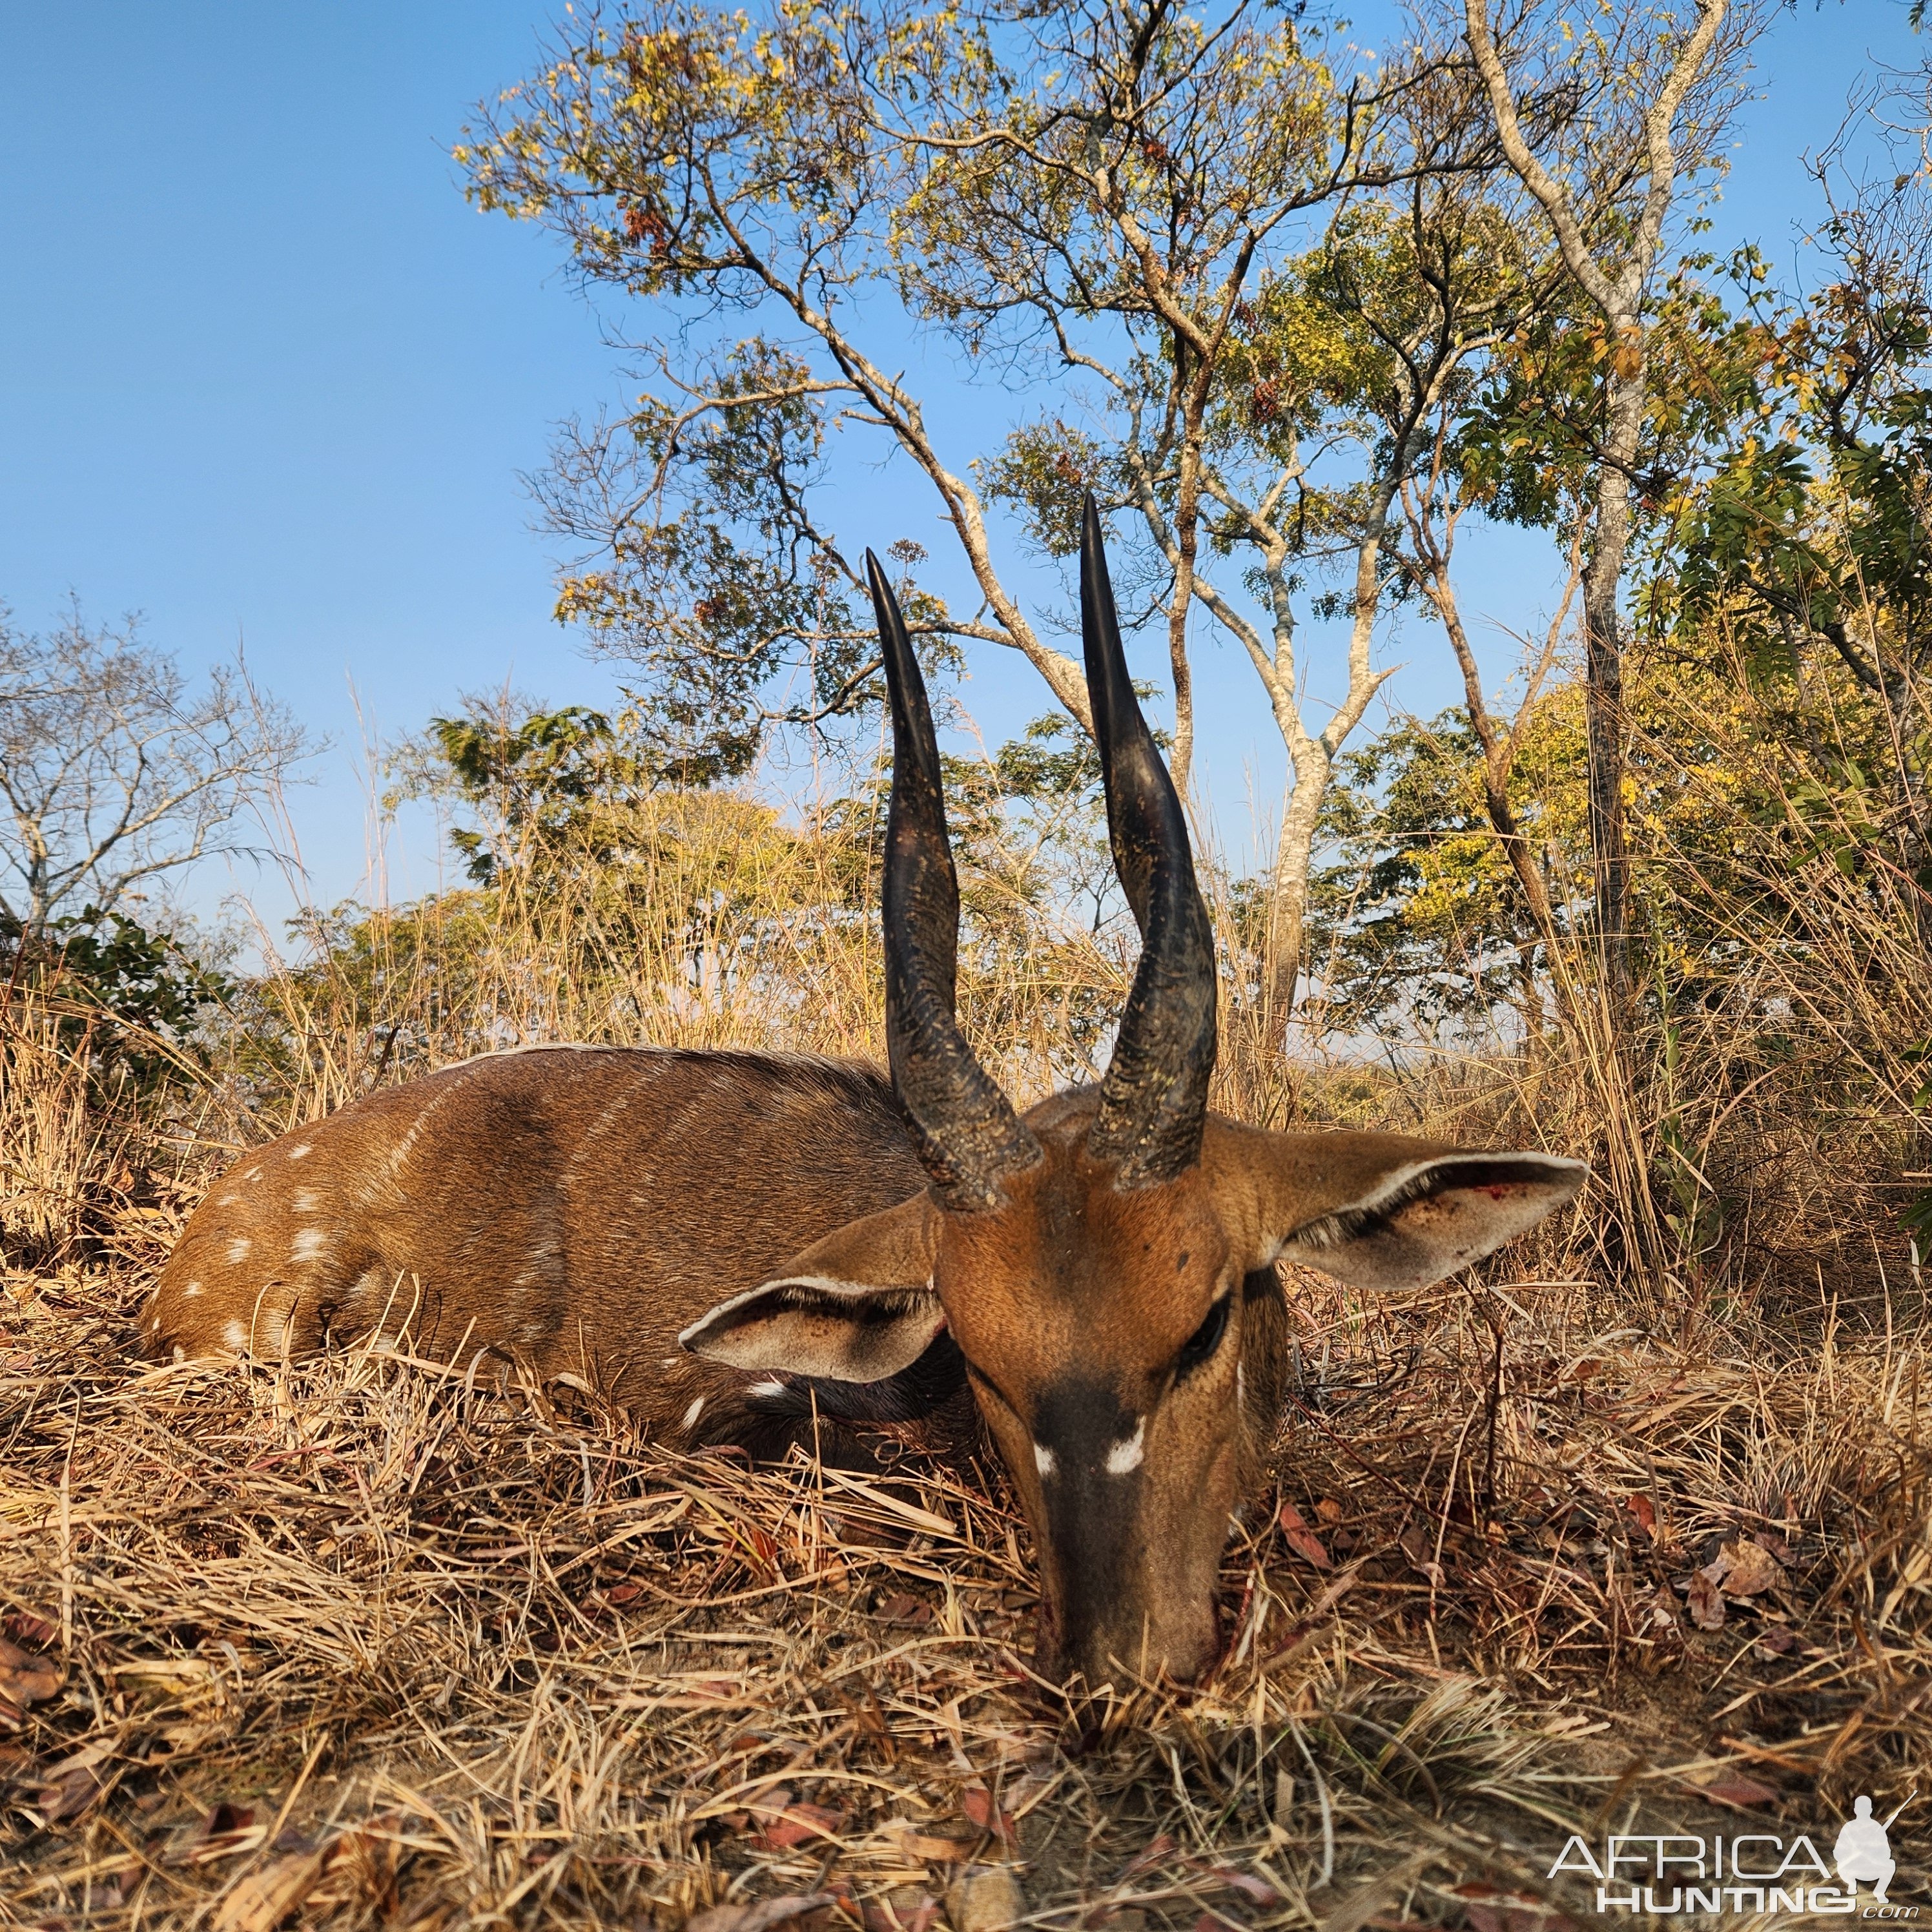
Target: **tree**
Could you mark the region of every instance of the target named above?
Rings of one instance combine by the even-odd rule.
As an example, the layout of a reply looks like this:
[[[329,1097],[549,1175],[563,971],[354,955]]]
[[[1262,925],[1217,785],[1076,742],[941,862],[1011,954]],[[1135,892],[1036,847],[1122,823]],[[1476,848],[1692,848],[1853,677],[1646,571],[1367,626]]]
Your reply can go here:
[[[8,816],[0,827],[0,860],[14,885],[0,900],[0,914],[30,950],[46,950],[51,923],[67,909],[87,906],[91,922],[110,916],[152,881],[216,854],[254,854],[240,820],[252,805],[271,796],[314,748],[302,727],[255,686],[242,662],[216,667],[196,692],[170,657],[142,644],[132,619],[119,628],[88,626],[77,607],[46,634],[23,632],[0,610],[0,795]]]
[[[412,798],[446,800],[466,808],[478,823],[452,828],[449,835],[473,882],[488,886],[512,874],[529,874],[547,859],[595,866],[610,858],[609,806],[653,790],[660,776],[652,759],[637,750],[631,722],[576,705],[554,710],[506,691],[487,697],[469,695],[459,716],[432,717],[426,734],[402,742],[390,755],[386,809]]]
[[[923,224],[918,288],[922,308],[974,345],[1040,336],[1067,376],[1089,386],[1090,417],[1106,434],[1070,427],[1060,407],[1013,436],[986,474],[991,496],[1021,507],[1034,542],[1054,556],[1071,552],[1076,478],[1141,526],[1158,567],[1176,697],[1175,770],[1185,784],[1192,732],[1186,622],[1197,602],[1249,656],[1288,756],[1292,778],[1280,815],[1258,1000],[1261,1036],[1280,1041],[1300,975],[1310,868],[1322,802],[1339,754],[1388,674],[1375,664],[1376,627],[1393,570],[1388,547],[1391,504],[1426,445],[1425,424],[1511,311],[1496,272],[1511,250],[1480,188],[1496,158],[1451,61],[1412,50],[1372,87],[1341,88],[1292,28],[1264,28],[1240,10],[1214,25],[1180,10],[1096,6],[1052,15],[1042,80],[1002,92],[995,116],[959,82],[941,114],[947,76],[923,72],[922,123],[905,132],[925,162],[905,221]],[[1304,684],[1299,624],[1309,604],[1348,620],[1346,690],[1321,722]]]
[[[1590,502],[1583,582],[1586,706],[1596,926],[1606,996],[1613,1015],[1624,1015],[1629,1002],[1628,864],[1624,826],[1620,594],[1632,533],[1634,494],[1645,484],[1637,461],[1649,395],[1647,304],[1682,179],[1715,166],[1727,112],[1738,94],[1743,52],[1760,24],[1763,8],[1748,0],[1682,0],[1663,8],[1600,9],[1580,32],[1538,0],[1515,0],[1498,27],[1490,0],[1463,0],[1462,23],[1508,161],[1544,214],[1569,274],[1594,313],[1599,407],[1586,452],[1598,473]],[[1540,139],[1521,112],[1527,70],[1543,90],[1571,74],[1600,103],[1600,114],[1560,122]]]
[[[1723,618],[1762,666],[1803,675],[1812,656],[1826,652],[1882,707],[1915,852],[1924,855],[1931,831],[1924,797],[1924,673],[1932,664],[1932,188],[1916,152],[1932,129],[1932,70],[1920,76],[1912,125],[1892,129],[1904,152],[1868,178],[1851,178],[1837,144],[1814,164],[1827,214],[1814,236],[1828,274],[1808,298],[1780,296],[1754,251],[1735,263],[1743,296],[1729,359],[1735,370],[1730,406],[1708,424],[1706,469],[1686,479],[1667,502],[1649,601],[1654,621],[1697,629]],[[1872,98],[1859,120],[1869,127],[1881,100]]]
[[[645,359],[658,388],[622,424],[572,434],[543,491],[548,514],[599,560],[566,579],[562,610],[652,671],[645,708],[706,733],[719,770],[742,769],[764,721],[832,717],[872,695],[877,668],[868,634],[853,619],[859,576],[825,516],[826,452],[834,431],[882,434],[926,479],[982,602],[970,617],[928,595],[908,610],[916,637],[1017,649],[1083,724],[1087,701],[1078,668],[1034,627],[995,562],[988,510],[1009,507],[1041,550],[1062,556],[1088,488],[1146,540],[1135,593],[1166,626],[1175,699],[1174,766],[1185,783],[1192,736],[1188,620],[1197,602],[1245,648],[1295,768],[1276,864],[1264,1017],[1276,1037],[1294,993],[1310,842],[1332,762],[1382,680],[1372,661],[1390,504],[1422,446],[1422,414],[1474,342],[1466,324],[1393,320],[1414,419],[1392,442],[1359,394],[1365,346],[1306,258],[1346,198],[1485,165],[1465,74],[1444,55],[1390,62],[1375,82],[1340,80],[1297,21],[1242,3],[1190,12],[1168,4],[945,12],[782,9],[758,20],[646,0],[620,19],[574,27],[537,77],[504,97],[458,151],[481,204],[553,224],[581,274],[651,304]],[[902,366],[908,316],[1016,382],[1084,379],[1088,424],[1047,416],[993,452],[946,453]],[[1346,694],[1325,722],[1309,718],[1295,634],[1304,575],[1336,566],[1351,621]],[[1258,624],[1209,568],[1209,550],[1250,567],[1266,616]],[[760,695],[789,676],[806,694],[787,706]]]

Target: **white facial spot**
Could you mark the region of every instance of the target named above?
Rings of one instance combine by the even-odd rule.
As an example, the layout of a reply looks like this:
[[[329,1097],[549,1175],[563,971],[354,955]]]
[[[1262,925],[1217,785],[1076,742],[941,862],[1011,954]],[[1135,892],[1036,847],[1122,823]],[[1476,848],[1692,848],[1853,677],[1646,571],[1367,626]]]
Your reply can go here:
[[[661,1361],[661,1367],[665,1370],[671,1370],[678,1366],[677,1358],[665,1358]]]
[[[328,1235],[321,1229],[311,1228],[302,1231],[296,1238],[292,1246],[291,1258],[297,1262],[314,1261],[323,1255],[328,1246]]]
[[[786,1391],[787,1384],[776,1379],[768,1379],[752,1384],[748,1391],[751,1395],[768,1397],[783,1395]]]
[[[1033,1445],[1036,1467],[1042,1478],[1050,1478],[1054,1474],[1056,1465],[1053,1452],[1048,1448],[1036,1441]]]
[[[308,1155],[312,1150],[312,1144],[303,1143],[289,1149],[288,1159],[292,1162],[301,1160]]]
[[[226,1250],[226,1259],[230,1264],[238,1264],[244,1260],[252,1249],[252,1240],[245,1237],[238,1237],[230,1241]]]
[[[1238,1360],[1237,1369],[1237,1402],[1238,1409],[1245,1409],[1244,1364]]]
[[[298,1214],[309,1214],[315,1212],[319,1204],[320,1196],[315,1190],[296,1190],[290,1198],[292,1210]]]
[[[1144,1416],[1138,1420],[1132,1436],[1117,1442],[1109,1450],[1105,1465],[1108,1474],[1116,1477],[1124,1476],[1141,1466],[1144,1456]]]
[[[248,1340],[248,1332],[246,1325],[238,1319],[231,1319],[225,1324],[222,1332],[224,1343],[232,1349],[240,1350],[246,1348]]]
[[[682,1418],[681,1428],[688,1433],[695,1426],[704,1406],[704,1397],[700,1396],[693,1400],[686,1412]]]

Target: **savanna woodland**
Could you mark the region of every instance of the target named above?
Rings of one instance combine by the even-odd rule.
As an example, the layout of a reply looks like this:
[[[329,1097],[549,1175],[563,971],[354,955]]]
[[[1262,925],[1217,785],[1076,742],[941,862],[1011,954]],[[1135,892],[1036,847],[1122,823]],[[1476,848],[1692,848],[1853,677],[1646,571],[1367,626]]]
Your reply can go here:
[[[1606,1834],[1756,1834],[1790,1885],[1825,1883],[1838,1822],[1867,1794],[1900,1862],[1897,1896],[1922,1899],[1932,1820],[1932,1485],[1922,1418],[1932,1228],[1932,71],[1876,74],[1813,158],[1802,248],[1711,244],[1708,197],[1726,166],[1773,0],[1418,0],[1373,58],[1313,7],[900,4],[711,10],[649,0],[566,10],[530,74],[476,110],[454,164],[485,211],[537,226],[626,323],[623,409],[566,426],[533,496],[562,561],[557,614],[620,670],[625,702],[462,699],[392,750],[391,796],[446,814],[460,884],[410,904],[320,907],[259,956],[184,926],[167,883],[256,818],[311,748],[240,668],[188,680],[137,633],[88,625],[0,633],[0,1922],[40,1927],[1186,1928],[1465,1926],[1507,1932],[1596,1918]],[[1222,1663],[1203,1686],[1124,1678],[1070,1701],[1032,1668],[1036,1588],[998,1465],[884,1446],[879,1478],[683,1451],[568,1386],[506,1391],[404,1348],[154,1366],[132,1353],[134,1312],[185,1215],[224,1164],[292,1125],[454,1060],[518,1043],[582,1040],[878,1056],[881,693],[863,550],[886,552],[931,677],[1017,655],[1038,674],[1040,722],[991,752],[949,758],[962,1017],[981,1058],[1022,1101],[1094,1075],[1132,972],[1136,940],[1108,860],[1085,691],[1064,627],[1085,492],[1106,519],[1219,932],[1218,1106],[1277,1127],[1374,1125],[1586,1158],[1594,1177],[1575,1209],[1457,1279],[1406,1299],[1297,1276],[1298,1364],[1271,1486],[1237,1523],[1225,1556]],[[1207,814],[1193,674],[1221,652],[1255,682],[1289,778],[1234,864]],[[1500,657],[1470,574],[1486,542],[1543,558],[1545,605]],[[1462,694],[1438,716],[1380,703],[1394,631]],[[906,508],[890,530],[852,528],[841,464],[886,462]],[[1626,1860],[1636,1916],[1696,1875]],[[998,407],[938,410],[929,385],[964,380]]]

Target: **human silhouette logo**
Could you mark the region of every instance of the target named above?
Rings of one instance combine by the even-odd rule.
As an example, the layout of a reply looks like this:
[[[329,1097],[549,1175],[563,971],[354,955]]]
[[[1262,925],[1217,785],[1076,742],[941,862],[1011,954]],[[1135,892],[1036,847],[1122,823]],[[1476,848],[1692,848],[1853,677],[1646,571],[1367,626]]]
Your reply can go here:
[[[1873,1817],[1873,1801],[1868,1796],[1860,1796],[1855,1800],[1854,1817],[1844,1825],[1835,1842],[1834,1855],[1838,1876],[1854,1892],[1861,1883],[1871,1886],[1875,1901],[1882,1904],[1887,1902],[1887,1888],[1896,1870],[1896,1864],[1891,1854],[1886,1826]]]

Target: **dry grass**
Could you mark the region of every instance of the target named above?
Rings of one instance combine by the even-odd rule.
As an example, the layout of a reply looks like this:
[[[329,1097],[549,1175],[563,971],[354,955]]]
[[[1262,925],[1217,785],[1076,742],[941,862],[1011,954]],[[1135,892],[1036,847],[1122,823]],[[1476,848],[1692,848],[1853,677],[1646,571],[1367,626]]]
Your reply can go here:
[[[1598,1196],[1478,1286],[1370,1306],[1310,1276],[1296,1285],[1301,1370],[1276,1478],[1229,1546],[1222,1584],[1227,1660],[1198,1690],[1128,1684],[1072,1702],[1030,1670],[1033,1570],[998,1473],[902,1463],[876,1492],[820,1469],[678,1456],[609,1415],[468,1387],[436,1365],[358,1351],[254,1370],[144,1367],[128,1356],[133,1313],[172,1228],[228,1154],[357,1093],[494,1044],[568,1036],[877,1052],[866,853],[713,802],[652,820],[630,868],[488,907],[466,896],[340,935],[320,967],[270,976],[214,1042],[211,1072],[158,1112],[104,1110],[29,998],[8,1010],[0,1236],[0,1922],[60,1928],[675,1925],[714,1910],[703,1932],[926,1932],[932,1925],[1222,1928],[1430,1924],[1516,1932],[1594,1916],[1593,1891],[1549,1869],[1572,1832],[1833,1831],[1858,1791],[1900,1816],[1899,1896],[1923,1897],[1915,1826],[1932,1800],[1932,1550],[1921,1390],[1930,1346],[1924,1297],[1882,1190],[1916,1160],[1886,1010],[1932,1010],[1911,910],[1808,893],[1834,944],[1750,952],[1760,981],[1783,958],[1810,975],[1684,1018],[1680,1063],[1606,1102],[1588,1042],[1465,1062],[1287,1070],[1249,1053],[1232,1013],[1221,1102],[1256,1119],[1374,1120],[1475,1142],[1669,1150],[1687,1175],[1670,1265],[1630,1268]],[[1040,915],[990,873],[974,878],[985,935],[962,960],[964,1000],[1004,1078],[1027,1095],[1075,1073],[1119,999],[1129,949]],[[1816,1052],[1767,1060],[1756,1027],[1768,1000],[1802,1016]],[[1684,860],[1700,918],[1724,906]]]
[[[17,1660],[0,1756],[8,1861],[0,1907],[28,1925],[90,1926],[676,1924],[710,1906],[809,1898],[827,1927],[927,1924],[959,1874],[1010,1866],[1022,1890],[954,1893],[956,1916],[1059,1926],[1464,1924],[1495,1932],[1505,1892],[1587,1915],[1594,1900],[1546,1872],[1569,1832],[1738,1827],[1739,1814],[1822,1832],[1865,1790],[1884,1811],[1931,1779],[1925,1457],[1916,1422],[1925,1354],[1918,1302],[1826,1311],[1802,1346],[1754,1332],[1619,1332],[1574,1285],[1522,1281],[1366,1311],[1308,1280],[1301,1388],[1283,1437],[1279,1493],[1231,1546],[1224,1578],[1228,1660],[1198,1693],[1137,1686],[1072,1704],[1028,1670],[1031,1573],[997,1478],[916,1468],[874,1492],[807,1466],[756,1471],[641,1442],[617,1418],[482,1394],[434,1366],[358,1352],[252,1372],[140,1366],[125,1354],[140,1269],[79,1266],[11,1280],[0,1378],[0,1602]],[[1682,1586],[1723,1544],[1757,1536],[1776,1562],[1775,1586],[1727,1602],[1718,1628],[1689,1622]]]

